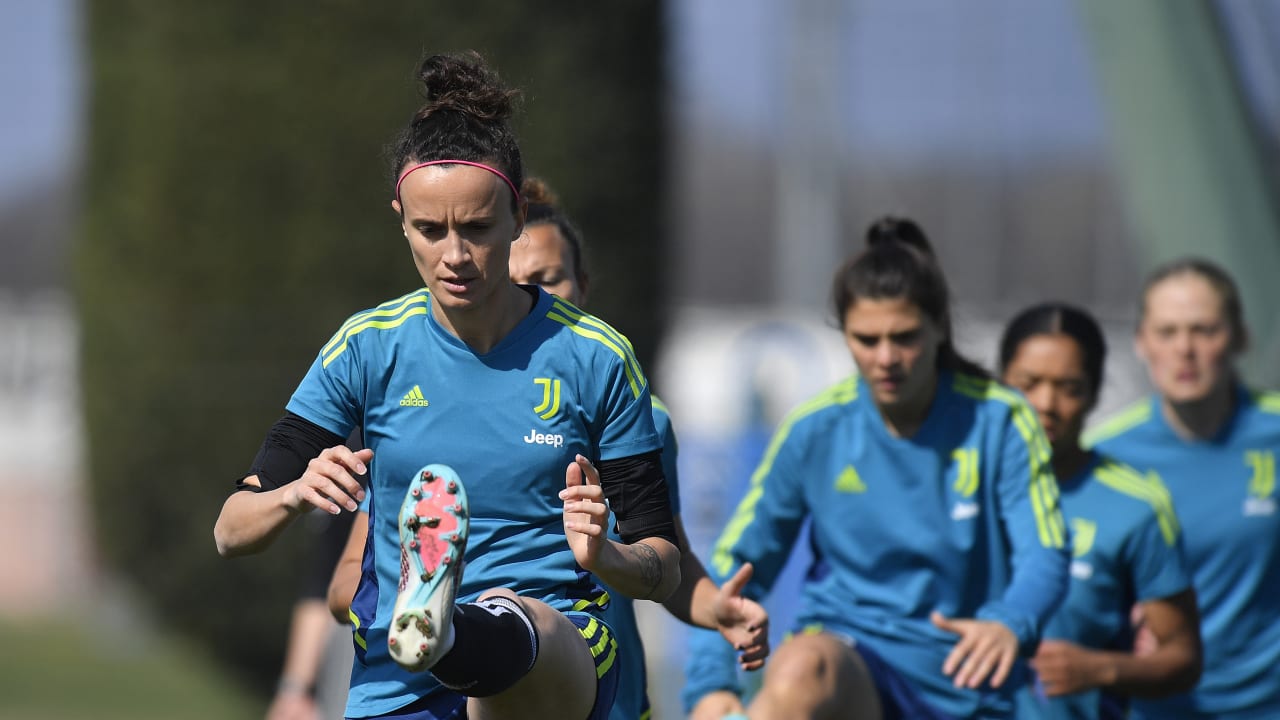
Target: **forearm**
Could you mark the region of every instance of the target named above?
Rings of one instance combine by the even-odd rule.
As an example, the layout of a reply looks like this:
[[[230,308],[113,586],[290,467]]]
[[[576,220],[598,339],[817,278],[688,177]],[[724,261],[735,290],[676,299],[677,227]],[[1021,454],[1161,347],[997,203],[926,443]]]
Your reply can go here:
[[[690,549],[690,545],[681,519],[678,515],[673,518],[680,551],[680,583],[674,592],[663,603],[664,607],[675,617],[685,623],[709,629],[718,629],[713,611],[718,589],[717,585],[712,581],[700,560]]]
[[[242,491],[234,492],[226,501],[214,526],[214,536],[219,554],[225,557],[234,557],[259,552],[269,546],[280,532],[302,513],[283,502],[288,487],[260,492]]]
[[[345,624],[350,622],[350,607],[360,580],[362,559],[368,532],[368,514],[359,512],[353,523],[347,544],[335,568],[333,577],[329,587],[327,596],[329,611],[338,622]]]
[[[691,552],[681,552],[680,571],[680,584],[672,595],[662,604],[676,618],[687,624],[703,628],[715,630],[719,628],[714,612],[714,605],[719,588],[710,578],[700,560]]]
[[[608,541],[599,556],[599,560],[593,570],[605,584],[631,598],[652,600],[660,603],[668,599],[680,584],[680,553],[674,544],[662,538],[648,537],[631,544]]]
[[[333,623],[324,604],[318,599],[301,600],[295,605],[284,663],[281,674],[281,687],[289,686],[299,690],[310,692],[314,686]]]
[[[977,613],[977,618],[1002,622],[1013,631],[1018,640],[1021,654],[1032,654],[1039,637],[1039,631],[1047,619],[1059,606],[1067,590],[1069,557],[1064,549],[1035,546],[1023,552],[1015,567],[1012,581],[999,600],[986,603]]]
[[[1166,645],[1147,655],[1137,656],[1127,652],[1089,650],[1084,657],[1086,673],[1096,687],[1111,689],[1121,694],[1143,697],[1161,697],[1188,691],[1194,687],[1199,677],[1199,670],[1194,651],[1175,645]]]

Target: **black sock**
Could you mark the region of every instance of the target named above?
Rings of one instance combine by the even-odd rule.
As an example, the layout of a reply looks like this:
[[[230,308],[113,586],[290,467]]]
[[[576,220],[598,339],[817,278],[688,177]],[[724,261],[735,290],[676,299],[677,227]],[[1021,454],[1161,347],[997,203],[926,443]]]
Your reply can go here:
[[[486,697],[502,692],[513,685],[530,671],[538,654],[538,637],[535,627],[520,604],[506,597],[498,596],[476,602],[456,605],[453,617],[453,648],[433,665],[430,672],[446,687],[471,697]]]

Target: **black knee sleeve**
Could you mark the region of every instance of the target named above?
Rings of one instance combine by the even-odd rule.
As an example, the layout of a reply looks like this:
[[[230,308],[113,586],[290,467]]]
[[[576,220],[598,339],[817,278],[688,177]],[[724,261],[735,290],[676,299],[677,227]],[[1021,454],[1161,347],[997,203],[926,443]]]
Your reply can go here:
[[[520,604],[506,597],[497,596],[473,603],[460,604],[455,607],[453,619],[454,647],[432,667],[431,672],[446,687],[470,697],[488,697],[508,689],[530,671],[538,655],[538,635],[533,623]]]

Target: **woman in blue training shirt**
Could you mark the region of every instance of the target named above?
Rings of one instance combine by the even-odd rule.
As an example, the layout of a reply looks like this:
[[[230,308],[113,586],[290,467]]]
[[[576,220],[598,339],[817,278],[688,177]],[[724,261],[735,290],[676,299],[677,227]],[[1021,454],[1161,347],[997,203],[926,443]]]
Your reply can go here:
[[[952,342],[947,285],[922,230],[910,220],[886,218],[870,227],[867,248],[837,271],[834,284],[834,310],[859,373],[793,410],[775,434],[745,496],[717,543],[709,571],[725,578],[744,562],[754,563],[756,576],[745,593],[756,597],[768,591],[786,559],[803,521],[810,519],[814,559],[802,591],[801,629],[776,651],[766,668],[762,687],[748,709],[751,718],[915,718],[1010,717],[1014,690],[1026,675],[1016,660],[1033,652],[1043,623],[1067,589],[1067,533],[1059,510],[1048,445],[1026,401],[959,356]],[[688,700],[698,697],[701,683],[717,683],[732,657],[700,644],[691,659]]]
[[[432,720],[448,718],[606,718],[617,683],[616,641],[598,615],[603,594],[597,579],[633,596],[664,600],[678,585],[678,555],[646,380],[626,340],[617,331],[541,290],[514,285],[507,274],[510,244],[522,234],[527,204],[518,190],[524,175],[519,147],[510,124],[514,94],[475,54],[430,56],[418,68],[426,101],[392,146],[393,209],[424,288],[351,317],[317,356],[246,475],[225,503],[213,530],[220,553],[231,556],[261,551],[304,511],[353,512],[365,494],[355,477],[366,474],[371,499],[364,570],[352,607],[358,628],[347,716]],[[625,543],[606,539],[607,492]],[[353,452],[342,441],[355,426],[362,427],[367,448]]]
[[[676,436],[666,406],[654,395],[652,412],[654,424],[663,442],[661,458],[681,554],[679,586],[663,604],[676,618],[695,626],[719,630],[726,640],[742,650],[740,659],[743,669],[754,670],[762,666],[767,652],[767,613],[757,603],[734,594],[751,572],[748,567],[720,590],[713,584],[698,557],[690,551],[679,513]],[[585,302],[589,280],[579,231],[561,209],[551,189],[540,179],[529,177],[521,185],[521,193],[528,203],[524,233],[511,246],[508,271],[514,283],[539,287],[580,307]],[[645,655],[631,598],[612,592],[602,614],[618,642],[620,673],[616,698],[609,715],[609,720],[646,720],[650,716]],[[348,622],[351,600],[357,587],[367,535],[367,515],[358,514],[329,587],[329,609],[340,622]],[[695,606],[704,611],[700,616],[692,613]],[[714,597],[710,602],[701,599],[705,594]],[[609,537],[620,540],[612,529]]]
[[[1280,718],[1280,533],[1280,514],[1276,493],[1276,457],[1280,452],[1280,394],[1253,392],[1240,381],[1233,362],[1248,344],[1242,305],[1234,282],[1222,268],[1208,261],[1194,258],[1174,261],[1154,271],[1141,292],[1135,349],[1146,365],[1156,394],[1119,413],[1088,436],[1100,451],[1160,478],[1168,489],[1185,532],[1186,553],[1201,614],[1204,666],[1200,683],[1188,694],[1157,700],[1134,700],[1134,718]]]
[[[1000,364],[1004,382],[1023,392],[1039,418],[1053,449],[1053,469],[1062,494],[1062,509],[1072,533],[1072,578],[1066,600],[1050,620],[1032,665],[1039,682],[1019,693],[1019,717],[1088,720],[1125,717],[1126,695],[1157,697],[1191,690],[1200,675],[1201,650],[1195,597],[1183,552],[1180,528],[1166,489],[1159,481],[1080,445],[1081,430],[1102,386],[1106,347],[1102,332],[1090,314],[1065,304],[1047,303],[1028,308],[1009,322],[1000,343]],[[1132,652],[1131,607],[1139,603],[1147,630],[1158,641],[1155,650],[1139,655]]]

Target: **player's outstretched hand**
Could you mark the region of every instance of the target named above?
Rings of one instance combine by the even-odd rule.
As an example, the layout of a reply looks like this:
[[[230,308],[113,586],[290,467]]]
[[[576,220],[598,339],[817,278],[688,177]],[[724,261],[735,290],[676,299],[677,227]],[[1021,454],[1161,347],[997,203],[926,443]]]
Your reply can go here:
[[[367,473],[367,463],[373,459],[373,450],[363,449],[354,452],[344,445],[338,445],[324,450],[315,458],[311,460],[302,476],[285,486],[284,505],[296,511],[307,512],[314,508],[336,515],[344,509],[354,513],[365,492],[356,477]]]
[[[739,664],[746,670],[756,670],[762,667],[769,652],[768,627],[768,612],[754,600],[742,596],[742,591],[752,576],[753,566],[749,563],[744,563],[739,570],[720,587],[714,602],[713,610],[720,633],[739,653]]]
[[[566,468],[565,487],[558,495],[563,502],[563,524],[567,540],[578,564],[586,570],[594,570],[602,548],[608,542],[607,531],[610,511],[605,501],[598,471],[587,458],[579,454]]]
[[[1016,636],[1006,625],[995,621],[947,618],[935,611],[931,615],[931,621],[937,628],[960,635],[959,639],[946,659],[942,669],[945,675],[953,677],[955,687],[976,688],[989,679],[991,687],[999,687],[1007,678],[1016,658],[1018,645]]]

